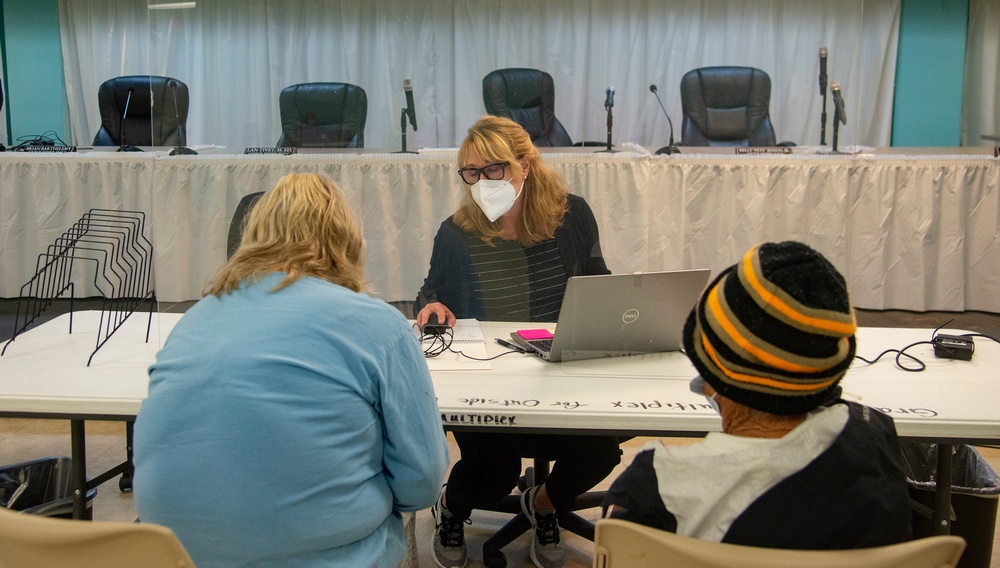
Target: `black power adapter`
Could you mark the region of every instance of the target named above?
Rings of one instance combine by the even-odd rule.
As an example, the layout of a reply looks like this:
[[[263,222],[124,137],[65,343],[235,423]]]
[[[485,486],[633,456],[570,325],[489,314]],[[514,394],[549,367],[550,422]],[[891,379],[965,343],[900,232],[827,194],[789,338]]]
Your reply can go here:
[[[975,350],[975,346],[972,338],[966,337],[943,334],[936,334],[932,340],[935,356],[939,358],[946,358],[970,361]]]

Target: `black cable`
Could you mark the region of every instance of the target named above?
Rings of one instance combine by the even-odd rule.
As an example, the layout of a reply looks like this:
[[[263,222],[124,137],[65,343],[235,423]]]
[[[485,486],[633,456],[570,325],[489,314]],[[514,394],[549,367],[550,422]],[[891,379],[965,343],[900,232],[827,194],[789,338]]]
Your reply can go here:
[[[465,358],[477,361],[491,361],[500,357],[512,354],[525,353],[522,351],[515,351],[511,350],[488,358],[478,358],[467,355],[462,352],[451,349],[449,343],[448,351],[455,353]]]
[[[9,150],[14,151],[22,150],[27,147],[34,146],[68,146],[58,135],[53,129],[40,134],[22,136],[17,139],[19,143],[15,146],[10,147]]]
[[[447,328],[445,332],[441,333],[421,333],[419,340],[422,346],[426,342],[430,342],[429,346],[424,347],[423,351],[425,358],[434,358],[446,352],[454,353],[471,360],[480,361],[490,361],[509,354],[520,353],[517,351],[510,351],[494,356],[487,358],[479,358],[470,356],[459,350],[455,350],[451,348],[454,338],[452,328]],[[416,329],[416,324],[413,324],[413,328]]]
[[[959,337],[966,337],[970,338],[977,337],[983,337],[991,340],[997,343],[1000,343],[1000,340],[989,335],[978,333],[967,333],[969,334],[964,334]]]
[[[434,358],[449,350],[453,339],[453,333],[450,327],[443,333],[420,333],[419,340],[422,346],[429,341],[429,345],[423,347],[423,352],[426,358]],[[414,327],[416,330],[416,323]]]
[[[932,339],[929,341],[922,341],[910,344],[900,349],[889,349],[882,352],[874,360],[869,360],[859,355],[855,355],[856,358],[870,365],[874,364],[878,361],[885,355],[889,353],[897,353],[895,360],[896,365],[902,370],[912,372],[919,372],[924,370],[926,366],[920,359],[904,352],[915,346],[925,344],[934,345],[934,341],[941,329],[954,321],[954,317],[934,329],[931,335]],[[1000,344],[998,339],[988,335],[979,333],[969,333],[959,336],[968,338],[979,337],[984,337]],[[916,362],[920,366],[917,368],[907,367],[900,363],[900,357],[906,357]]]
[[[905,352],[915,346],[925,344],[932,344],[932,341],[920,341],[906,346],[901,349],[888,349],[879,354],[874,360],[868,360],[858,354],[854,357],[868,364],[874,364],[878,361],[885,355],[889,353],[896,353],[895,362],[900,369],[910,372],[919,372],[924,370],[926,366],[921,360],[914,356]],[[917,368],[907,367],[900,362],[900,357],[906,357],[916,362],[920,366]]]

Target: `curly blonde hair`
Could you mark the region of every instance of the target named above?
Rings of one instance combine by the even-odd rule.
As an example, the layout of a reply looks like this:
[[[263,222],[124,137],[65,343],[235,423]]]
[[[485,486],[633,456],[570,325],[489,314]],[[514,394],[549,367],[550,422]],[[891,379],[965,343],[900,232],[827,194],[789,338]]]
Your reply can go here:
[[[334,181],[327,177],[315,174],[292,174],[282,177],[272,189],[263,195],[250,214],[239,249],[206,287],[206,294],[230,293],[244,282],[253,282],[272,272],[284,272],[288,274],[271,292],[281,290],[304,276],[313,276],[358,292],[368,288],[363,278],[363,234],[343,193]]]
[[[519,124],[507,118],[494,116],[483,116],[470,129],[458,152],[458,163],[460,168],[464,167],[470,150],[487,163],[506,162],[513,173],[518,174],[523,172],[521,162],[527,159],[530,174],[525,180],[520,199],[524,199],[522,213],[518,226],[518,242],[524,246],[532,246],[554,237],[555,231],[562,221],[567,208],[567,191],[563,181],[559,175],[542,163],[540,154],[527,133]],[[500,220],[491,223],[472,198],[471,191],[467,185],[464,200],[454,217],[454,222],[465,231],[482,235],[483,241],[490,243],[492,239],[503,236]]]

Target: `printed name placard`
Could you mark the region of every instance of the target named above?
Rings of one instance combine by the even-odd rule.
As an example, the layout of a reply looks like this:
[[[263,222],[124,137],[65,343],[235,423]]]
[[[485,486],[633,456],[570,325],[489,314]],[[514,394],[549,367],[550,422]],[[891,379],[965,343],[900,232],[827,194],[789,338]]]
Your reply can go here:
[[[744,154],[792,154],[792,149],[789,147],[737,147],[735,150],[735,154],[739,155]]]
[[[245,155],[253,154],[258,155],[291,155],[296,153],[296,149],[289,147],[247,147],[244,152]]]

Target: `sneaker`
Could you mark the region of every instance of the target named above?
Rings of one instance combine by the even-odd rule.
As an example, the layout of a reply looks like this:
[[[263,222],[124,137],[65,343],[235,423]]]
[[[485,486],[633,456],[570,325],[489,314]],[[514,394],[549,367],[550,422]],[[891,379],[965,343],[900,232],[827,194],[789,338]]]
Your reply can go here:
[[[435,520],[435,529],[432,542],[432,550],[435,563],[441,568],[462,568],[466,565],[467,559],[466,547],[464,539],[464,521],[456,519],[442,504],[445,492],[446,484],[442,489],[438,499],[432,508],[432,514]]]
[[[565,554],[560,539],[558,521],[556,513],[546,514],[539,514],[534,507],[534,501],[538,486],[527,489],[521,496],[521,508],[530,521],[534,529],[530,555],[532,562],[539,568],[563,568]]]

